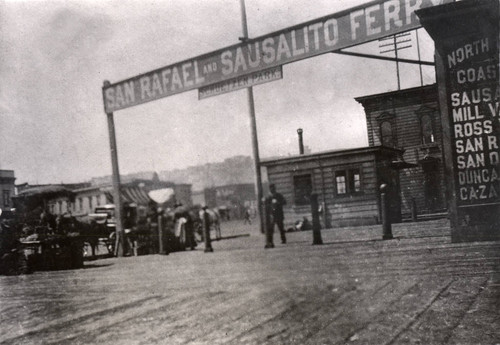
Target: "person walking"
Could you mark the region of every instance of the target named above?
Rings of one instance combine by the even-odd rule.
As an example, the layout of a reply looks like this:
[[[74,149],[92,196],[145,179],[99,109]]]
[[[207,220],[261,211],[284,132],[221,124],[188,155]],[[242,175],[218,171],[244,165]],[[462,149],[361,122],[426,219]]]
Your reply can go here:
[[[244,224],[248,224],[247,223],[251,225],[251,217],[250,212],[248,208],[245,208],[244,217]]]
[[[273,241],[274,228],[276,224],[280,232],[282,244],[286,244],[286,238],[284,226],[284,217],[283,206],[286,205],[286,200],[281,193],[277,192],[274,184],[270,184],[270,194],[266,200],[267,208],[270,212],[269,236],[270,236],[269,244],[273,247],[274,246]]]

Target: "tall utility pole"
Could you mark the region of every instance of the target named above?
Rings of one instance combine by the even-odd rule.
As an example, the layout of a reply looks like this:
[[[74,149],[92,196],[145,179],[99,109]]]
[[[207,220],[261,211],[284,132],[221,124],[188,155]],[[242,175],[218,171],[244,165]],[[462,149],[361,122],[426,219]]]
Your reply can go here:
[[[254,163],[255,165],[256,191],[258,214],[260,223],[260,227],[261,233],[265,233],[267,231],[264,222],[262,206],[263,191],[262,190],[262,182],[260,166],[260,161],[258,143],[256,120],[253,93],[253,89],[250,85],[247,90],[250,118],[251,131],[252,135],[252,143]],[[243,36],[239,39],[244,42],[248,40],[248,34],[246,14],[245,4],[244,0],[240,0],[242,19],[242,26]]]

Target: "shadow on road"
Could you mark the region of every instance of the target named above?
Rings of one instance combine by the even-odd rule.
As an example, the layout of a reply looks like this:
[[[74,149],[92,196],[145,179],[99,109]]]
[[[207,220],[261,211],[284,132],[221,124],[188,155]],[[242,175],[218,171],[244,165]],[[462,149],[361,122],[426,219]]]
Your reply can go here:
[[[243,237],[250,237],[250,234],[239,234],[241,235],[224,236],[218,239],[210,239],[213,241],[218,241],[222,240],[233,239]]]
[[[110,263],[108,264],[85,264],[83,268],[84,269],[92,269],[106,267],[112,266],[115,264]]]

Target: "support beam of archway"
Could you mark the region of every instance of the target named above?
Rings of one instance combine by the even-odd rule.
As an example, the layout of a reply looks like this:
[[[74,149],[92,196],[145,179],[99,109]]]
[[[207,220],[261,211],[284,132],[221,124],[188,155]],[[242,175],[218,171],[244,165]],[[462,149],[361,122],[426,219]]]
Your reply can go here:
[[[340,51],[335,51],[331,53],[361,57],[370,58],[388,61],[399,62],[413,64],[432,66],[436,66],[434,62],[409,59],[395,58],[376,55],[370,54],[359,53],[339,50]]]

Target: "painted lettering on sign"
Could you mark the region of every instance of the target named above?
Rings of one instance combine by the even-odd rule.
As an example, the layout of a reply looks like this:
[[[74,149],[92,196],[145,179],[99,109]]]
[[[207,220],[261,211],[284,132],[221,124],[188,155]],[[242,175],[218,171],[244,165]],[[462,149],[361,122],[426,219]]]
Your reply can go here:
[[[235,45],[192,59],[178,63],[116,83],[103,87],[105,111],[108,113],[182,92],[215,84],[227,80],[233,80],[246,75],[321,54],[338,50],[416,28],[420,26],[415,11],[422,8],[453,2],[453,0],[377,0],[361,6],[327,16]],[[460,78],[481,78],[491,76],[491,71],[484,71],[467,72]],[[465,51],[457,51],[455,60],[458,61],[469,52],[469,48]],[[470,48],[471,49],[481,49],[481,43]]]
[[[499,106],[500,92],[497,86],[498,78],[498,66],[496,57],[492,48],[497,43],[492,41],[488,36],[459,45],[448,51],[446,58],[450,91],[449,96],[452,143],[455,169],[456,193],[459,206],[472,206],[476,204],[496,203],[500,201],[500,182],[499,174],[500,170],[499,131],[500,125]]]
[[[272,68],[262,71],[252,73],[252,74],[243,76],[233,79],[210,85],[205,87],[199,88],[199,99],[202,99],[246,88],[280,79],[283,77],[282,66]]]

